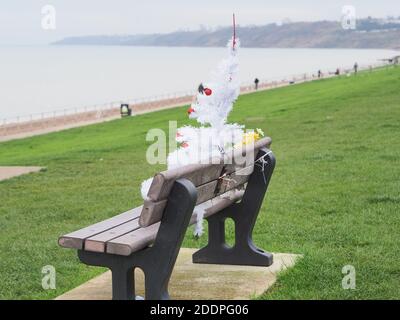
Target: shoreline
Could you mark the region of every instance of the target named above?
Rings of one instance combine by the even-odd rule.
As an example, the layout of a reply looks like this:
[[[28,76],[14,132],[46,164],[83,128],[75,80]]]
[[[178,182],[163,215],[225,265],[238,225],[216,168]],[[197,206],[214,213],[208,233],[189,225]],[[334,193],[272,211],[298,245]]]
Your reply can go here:
[[[35,136],[69,129],[84,126],[115,120],[121,118],[119,105],[107,109],[78,112],[74,114],[54,116],[35,120],[5,124],[0,124],[0,143],[3,142]],[[194,93],[191,95],[188,94],[177,97],[167,98],[156,100],[150,99],[141,103],[128,103],[132,111],[132,116],[154,112],[183,106],[191,103],[193,99]],[[282,87],[331,78],[337,76],[332,72],[328,72],[320,78],[312,74],[307,74],[292,76],[281,80],[260,82],[257,91],[252,84],[241,86],[241,95],[253,93]],[[386,64],[372,65],[366,66],[360,66],[359,72],[368,70],[372,71],[389,65]],[[353,70],[349,68],[341,68],[341,75],[346,74],[353,73]]]

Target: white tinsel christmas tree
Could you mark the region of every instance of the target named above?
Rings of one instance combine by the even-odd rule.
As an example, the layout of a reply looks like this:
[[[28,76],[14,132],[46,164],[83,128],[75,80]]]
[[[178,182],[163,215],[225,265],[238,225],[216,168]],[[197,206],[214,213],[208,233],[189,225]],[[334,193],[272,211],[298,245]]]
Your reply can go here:
[[[186,126],[178,129],[176,140],[182,146],[170,154],[167,161],[169,170],[187,164],[197,163],[215,157],[220,156],[242,140],[243,132],[243,126],[236,124],[227,124],[227,118],[240,92],[240,82],[238,78],[238,53],[239,43],[237,39],[233,39],[228,42],[228,57],[222,60],[215,71],[211,73],[210,80],[201,84],[195,100],[192,104],[188,111],[189,117],[196,120],[201,126],[197,127]]]
[[[227,124],[227,118],[233,107],[233,105],[240,93],[240,82],[238,76],[239,67],[238,54],[240,44],[234,32],[232,39],[228,43],[228,56],[220,62],[217,68],[211,74],[209,81],[203,83],[199,86],[197,96],[188,111],[189,117],[196,120],[200,125],[200,127],[185,126],[177,130],[176,140],[180,147],[169,154],[167,159],[168,169],[172,169],[184,166],[189,164],[202,163],[214,157],[220,157],[224,154],[230,152],[236,145],[241,145],[244,138],[244,133],[243,126],[236,124]],[[199,236],[203,233],[202,220],[204,214],[204,210],[200,204],[196,208],[194,213],[197,217],[197,222],[195,230],[195,235]],[[148,179],[142,183],[142,195],[145,200],[152,181],[152,179]],[[235,191],[230,192],[233,195]]]

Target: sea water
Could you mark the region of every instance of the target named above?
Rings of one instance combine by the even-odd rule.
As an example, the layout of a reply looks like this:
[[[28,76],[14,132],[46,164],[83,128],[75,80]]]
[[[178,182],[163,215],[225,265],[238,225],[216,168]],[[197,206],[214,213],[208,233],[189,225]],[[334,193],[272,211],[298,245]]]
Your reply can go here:
[[[200,82],[206,80],[210,72],[225,55],[226,48],[150,47],[116,46],[0,46],[0,119],[71,108],[80,108],[115,101],[119,101],[187,90],[195,91]],[[334,70],[339,67],[352,67],[356,61],[359,65],[376,63],[381,59],[396,56],[396,51],[384,50],[322,49],[260,49],[242,48],[240,54],[240,75],[242,83],[251,82],[257,77],[261,80],[281,79],[294,74],[307,73],[317,74],[319,69],[325,72]]]

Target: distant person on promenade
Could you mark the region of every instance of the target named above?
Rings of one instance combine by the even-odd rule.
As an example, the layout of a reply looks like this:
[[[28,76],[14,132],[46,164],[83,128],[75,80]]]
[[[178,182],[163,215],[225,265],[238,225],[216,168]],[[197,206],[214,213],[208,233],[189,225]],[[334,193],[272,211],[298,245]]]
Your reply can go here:
[[[321,78],[322,76],[322,74],[321,70],[318,70],[318,78]]]
[[[337,70],[336,69],[335,75],[339,76],[340,74],[340,70],[338,67]]]
[[[354,73],[357,74],[358,72],[358,65],[357,61],[354,65]]]
[[[254,81],[255,85],[255,90],[258,90],[259,80],[257,77]]]

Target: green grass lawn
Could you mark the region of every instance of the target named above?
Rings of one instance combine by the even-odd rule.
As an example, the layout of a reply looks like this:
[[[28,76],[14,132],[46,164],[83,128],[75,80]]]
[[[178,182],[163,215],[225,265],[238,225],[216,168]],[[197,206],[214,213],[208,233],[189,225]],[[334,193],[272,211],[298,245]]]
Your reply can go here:
[[[281,275],[276,285],[260,298],[267,299],[329,299],[400,298],[400,68],[304,84],[241,96],[229,120],[245,124],[249,128],[261,128],[272,138],[277,164],[268,193],[254,231],[255,243],[268,251],[304,254],[304,258],[293,268]],[[0,144],[0,165],[14,165],[45,166],[48,170],[0,182],[0,299],[46,299],[53,298],[101,273],[104,269],[85,266],[78,261],[75,251],[57,247],[57,237],[141,204],[139,183],[165,167],[147,165],[145,158],[146,147],[145,134],[151,128],[168,128],[168,120],[177,120],[179,125],[189,123],[185,107],[119,120]],[[57,290],[43,290],[41,286],[41,268],[46,265],[53,265],[57,271]],[[351,264],[356,268],[356,290],[342,290],[342,267]],[[205,244],[206,236],[196,241],[189,230],[184,241],[184,247],[199,247]],[[228,237],[234,236],[231,229]]]

